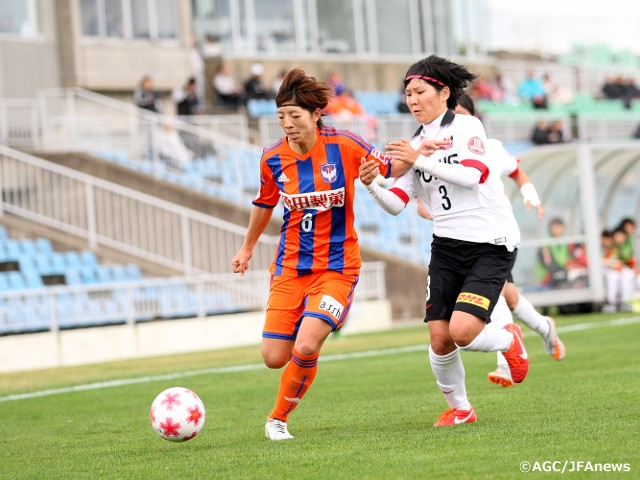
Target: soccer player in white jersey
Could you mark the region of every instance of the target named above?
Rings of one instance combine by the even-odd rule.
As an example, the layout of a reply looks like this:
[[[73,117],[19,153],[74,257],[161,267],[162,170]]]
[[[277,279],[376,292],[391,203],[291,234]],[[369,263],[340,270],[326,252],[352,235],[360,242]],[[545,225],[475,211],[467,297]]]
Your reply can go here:
[[[525,297],[520,294],[514,283],[511,271],[496,307],[492,313],[491,321],[504,324],[513,322],[512,312],[516,314],[522,322],[541,336],[546,352],[556,360],[561,360],[565,357],[566,351],[564,343],[558,338],[554,318],[541,315]],[[500,141],[495,139],[487,139],[487,154],[498,157],[505,164],[505,168],[512,172],[507,175],[516,183],[522,194],[523,200],[528,210],[532,207],[536,208],[539,220],[543,218],[544,211],[535,187],[531,182],[527,174],[518,167],[518,159],[508,153]],[[488,374],[489,381],[504,387],[511,387],[514,383],[511,377],[508,365],[501,352],[498,352],[498,362],[497,369]],[[475,115],[475,106],[473,101],[465,92],[458,100],[458,106],[454,109],[454,113],[465,115]]]
[[[390,142],[386,149],[392,158],[409,164],[413,168],[396,179],[389,190],[380,187],[374,180],[378,173],[375,164],[363,160],[360,170],[360,178],[376,201],[389,213],[398,215],[414,196],[420,199],[434,219],[434,231],[426,290],[426,317],[430,334],[429,360],[437,383],[449,406],[438,418],[433,426],[445,426],[476,422],[477,416],[467,396],[464,368],[459,350],[504,352],[513,381],[520,384],[528,373],[529,361],[519,326],[513,322],[502,327],[490,322],[490,317],[515,259],[514,252],[520,241],[520,233],[501,180],[501,165],[485,153],[486,135],[481,121],[470,115],[455,115],[453,111],[464,88],[476,78],[463,66],[437,56],[432,55],[413,64],[407,71],[404,82],[408,107],[421,126],[420,133],[411,142],[405,139]],[[447,146],[438,149],[424,147],[425,142],[447,139]]]

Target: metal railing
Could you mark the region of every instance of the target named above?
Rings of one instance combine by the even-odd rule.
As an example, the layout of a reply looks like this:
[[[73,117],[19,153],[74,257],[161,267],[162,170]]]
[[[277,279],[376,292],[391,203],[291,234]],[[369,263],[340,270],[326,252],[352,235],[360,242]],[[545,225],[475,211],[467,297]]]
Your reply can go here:
[[[245,229],[236,225],[78,172],[5,147],[0,146],[0,187],[3,193],[0,211],[17,215],[86,239],[92,249],[105,245],[187,274],[206,273],[225,273],[229,270],[228,262],[239,249],[244,239]],[[254,252],[252,267],[257,270],[267,269],[271,262],[277,238],[263,234]]]
[[[0,99],[0,144],[16,147],[36,147],[40,145],[41,141],[40,114],[40,106],[38,101],[34,99]]]
[[[30,290],[0,292],[0,334],[6,334],[42,331],[55,331],[72,328],[118,324],[130,324],[159,319],[186,318],[264,310],[268,297],[269,273],[265,271],[251,271],[240,277],[232,273],[183,277],[155,278],[96,285],[54,286]],[[363,266],[356,294],[357,299],[368,300],[385,298],[384,276],[385,264],[381,262],[367,262]]]
[[[578,128],[581,138],[585,140],[597,140],[601,142],[627,140],[632,139],[636,130],[640,125],[640,111],[632,111],[628,112],[610,112],[606,113],[602,112],[584,113],[578,116]]]

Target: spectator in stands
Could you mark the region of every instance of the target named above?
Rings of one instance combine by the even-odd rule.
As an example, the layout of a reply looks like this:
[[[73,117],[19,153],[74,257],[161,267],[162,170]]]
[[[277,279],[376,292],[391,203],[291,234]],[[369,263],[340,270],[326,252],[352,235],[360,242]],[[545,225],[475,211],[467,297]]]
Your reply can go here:
[[[134,92],[134,101],[137,106],[143,109],[158,113],[162,113],[162,103],[160,95],[153,89],[153,83],[150,76],[144,76],[137,87]]]
[[[568,288],[585,286],[587,276],[587,265],[586,252],[583,245],[571,243],[556,243],[539,248],[536,268],[541,285],[551,288]],[[559,218],[553,218],[549,224],[549,233],[551,238],[558,239],[565,235],[565,222]]]
[[[397,106],[397,109],[399,113],[408,114],[412,112],[407,104],[406,93],[406,92],[404,88],[401,88],[399,92],[399,98]]]
[[[636,285],[635,260],[629,256],[627,241],[629,237],[624,229],[619,226],[611,233],[608,239],[603,231],[603,264],[605,272],[606,302],[602,309],[603,313],[612,313],[618,311],[632,311],[630,303],[629,303],[633,296]]]
[[[194,155],[192,151],[187,148],[174,125],[172,121],[166,121],[163,125],[159,135],[158,147],[160,158],[166,161],[168,165],[181,170],[185,170],[189,162],[193,159]]]
[[[493,86],[491,82],[489,82],[485,76],[480,74],[472,86],[470,92],[470,96],[475,100],[493,100]]]
[[[564,123],[561,119],[553,120],[549,126],[547,136],[548,143],[553,144],[564,143],[565,139],[564,138]]]
[[[202,46],[202,56],[205,58],[222,57],[222,47],[220,43],[219,39],[216,35],[210,34],[206,34],[205,41]]]
[[[634,252],[634,238],[636,227],[635,221],[629,217],[624,217],[621,221],[617,228],[624,230],[627,235],[626,241],[622,248],[622,258],[626,265],[634,269],[640,276],[640,268],[637,264]],[[638,279],[640,282],[640,277]]]
[[[278,75],[275,79],[272,85],[272,96],[275,98],[277,95],[281,85],[282,85],[284,79],[288,72],[286,69],[282,69]]]
[[[498,103],[502,102],[507,103],[513,103],[514,99],[513,88],[511,84],[499,73],[497,73],[493,80],[492,85],[492,96],[491,100]]]
[[[264,71],[263,65],[259,63],[254,63],[250,69],[250,76],[245,83],[244,86],[245,97],[247,101],[254,99],[267,99],[271,98],[271,94],[265,87],[262,78]]]
[[[637,85],[636,81],[633,77],[629,77],[627,80],[627,91],[631,99],[631,100],[640,98],[640,89]]]
[[[217,103],[222,106],[232,107],[237,110],[244,105],[243,89],[230,74],[225,63],[221,63],[218,67],[217,71],[213,78],[212,84],[214,88],[217,99]]]
[[[521,83],[518,88],[518,95],[522,102],[531,104],[534,108],[541,109],[547,109],[547,99],[545,90],[541,79],[535,76],[534,71],[529,71],[525,79]]]
[[[340,120],[349,121],[356,119],[361,119],[366,121],[366,139],[371,142],[375,140],[376,134],[377,120],[374,116],[368,115],[361,103],[355,98],[347,88],[339,85],[335,90],[324,111],[325,114],[330,115]]]
[[[552,104],[564,105],[573,102],[573,93],[570,88],[556,84],[551,78],[550,73],[545,73],[543,76],[543,85],[548,102]]]
[[[193,34],[192,37],[192,46],[190,50],[191,73],[194,79],[195,83],[194,87],[196,96],[201,107],[199,113],[204,110],[206,86],[205,65],[204,59],[202,54],[197,35]]]
[[[536,124],[532,133],[531,141],[536,145],[544,145],[549,143],[549,137],[548,139],[549,131],[549,127],[546,120],[540,119]]]
[[[176,105],[176,114],[182,116],[190,116],[198,114],[202,112],[203,108],[197,95],[196,88],[196,80],[194,77],[190,77],[187,81],[185,85],[176,88],[172,93],[172,98]]]
[[[604,98],[612,100],[620,100],[625,108],[630,109],[631,107],[631,101],[635,92],[633,91],[633,87],[630,88],[627,80],[622,75],[618,75],[615,79],[611,76],[607,77],[606,81],[602,88],[602,93]]]
[[[342,79],[340,75],[337,71],[332,71],[328,74],[327,79],[328,83],[333,87],[334,92],[341,89],[346,89],[347,87],[346,83]]]

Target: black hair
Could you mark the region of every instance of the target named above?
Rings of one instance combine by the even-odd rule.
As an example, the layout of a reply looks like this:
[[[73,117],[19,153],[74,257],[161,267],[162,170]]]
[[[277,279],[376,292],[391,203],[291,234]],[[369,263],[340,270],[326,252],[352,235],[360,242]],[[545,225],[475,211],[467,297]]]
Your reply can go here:
[[[634,220],[630,217],[624,217],[620,222],[618,226],[618,228],[622,228],[625,229],[625,227],[628,223],[629,224],[635,227],[636,224]]]
[[[458,99],[458,105],[469,111],[470,114],[475,116],[475,106],[473,101],[471,97],[466,93],[462,93]]]
[[[478,77],[473,74],[464,66],[435,55],[431,55],[413,64],[406,72],[404,83],[405,88],[410,81],[412,76],[427,77],[422,79],[426,81],[440,92],[446,85],[450,91],[450,95],[447,101],[447,107],[453,110],[457,106],[459,97],[464,93],[464,89]]]

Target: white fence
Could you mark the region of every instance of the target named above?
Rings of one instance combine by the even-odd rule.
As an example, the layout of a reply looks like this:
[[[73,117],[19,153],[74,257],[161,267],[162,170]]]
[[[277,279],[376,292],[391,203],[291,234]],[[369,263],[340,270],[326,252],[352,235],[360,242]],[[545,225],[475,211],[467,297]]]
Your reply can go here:
[[[232,273],[183,277],[157,278],[98,285],[52,286],[34,290],[0,292],[0,334],[46,331],[103,325],[128,324],[159,319],[184,318],[263,310],[266,305],[269,288],[269,272],[263,271],[246,272],[242,278]],[[363,266],[357,292],[358,301],[385,299],[384,274],[384,262],[367,262]]]
[[[0,144],[18,147],[36,147],[40,145],[41,139],[40,116],[40,106],[38,101],[34,99],[0,99]]]
[[[578,118],[578,128],[583,140],[614,141],[627,140],[634,137],[634,133],[640,126],[640,111],[633,111],[631,112],[619,112],[613,113],[597,112],[581,114]]]
[[[228,262],[242,245],[245,229],[234,224],[113,184],[5,147],[0,146],[0,186],[3,196],[0,206],[1,211],[12,213],[87,239],[91,248],[106,245],[188,274],[195,273],[223,273],[228,271]],[[251,265],[257,270],[267,269],[271,261],[277,238],[263,235],[254,252]]]

